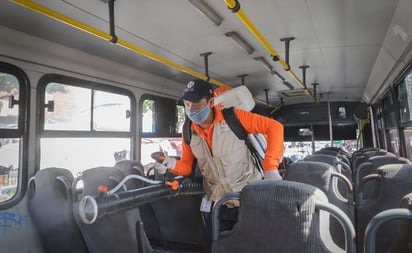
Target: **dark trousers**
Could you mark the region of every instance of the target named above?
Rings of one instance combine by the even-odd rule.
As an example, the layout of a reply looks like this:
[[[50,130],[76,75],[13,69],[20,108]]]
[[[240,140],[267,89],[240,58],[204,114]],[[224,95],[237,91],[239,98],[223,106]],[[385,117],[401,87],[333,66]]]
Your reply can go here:
[[[237,223],[238,217],[238,207],[230,208],[229,208],[224,205],[222,205],[219,212],[218,216],[219,222],[219,232],[227,231],[231,230],[236,223]],[[212,216],[211,212],[207,213],[206,212],[202,212],[204,219],[205,223],[204,240],[204,253],[211,253],[212,251],[212,244],[213,240],[212,235]]]

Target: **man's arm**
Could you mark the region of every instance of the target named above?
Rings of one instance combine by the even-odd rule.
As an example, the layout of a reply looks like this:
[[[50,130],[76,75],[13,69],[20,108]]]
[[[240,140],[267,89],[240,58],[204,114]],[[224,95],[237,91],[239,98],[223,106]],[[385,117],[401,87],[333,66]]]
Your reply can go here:
[[[273,170],[278,168],[283,155],[284,145],[284,129],[283,125],[279,122],[273,119],[257,114],[238,109],[235,109],[235,113],[242,125],[248,133],[260,133],[265,135],[267,142],[267,146],[265,154],[265,158],[263,162],[263,167],[265,171]]]
[[[176,175],[188,176],[192,173],[192,169],[194,158],[190,145],[185,143],[184,139],[182,137],[182,155],[181,160],[177,160],[174,168],[168,171]]]

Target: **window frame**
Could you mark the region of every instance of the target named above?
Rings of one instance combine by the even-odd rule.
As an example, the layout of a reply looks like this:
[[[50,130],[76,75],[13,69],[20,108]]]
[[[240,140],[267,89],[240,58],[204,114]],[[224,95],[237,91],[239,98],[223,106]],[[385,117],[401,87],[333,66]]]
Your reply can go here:
[[[171,98],[165,97],[149,94],[143,94],[139,100],[139,109],[140,113],[138,121],[139,140],[138,141],[139,149],[138,158],[146,169],[145,159],[142,155],[142,152],[146,152],[148,150],[142,148],[143,143],[144,143],[143,139],[168,139],[169,141],[172,139],[178,139],[180,143],[182,139],[182,133],[178,131],[177,127],[177,123],[179,119],[178,105],[179,106],[183,107],[183,114],[184,112],[184,106],[175,99]],[[155,132],[143,132],[143,118],[144,106],[143,104],[145,100],[153,100],[155,103],[155,109],[152,120],[153,120],[156,127],[158,122],[156,122],[159,116],[164,114],[166,110],[163,111],[156,108],[156,101],[160,101],[160,103],[169,103],[175,105],[174,116],[171,129],[172,128],[175,132],[167,131],[169,132],[161,131],[156,131],[159,130],[155,127]],[[180,157],[178,154],[176,157],[178,160]]]
[[[38,171],[40,168],[41,150],[40,150],[42,138],[60,138],[64,137],[69,138],[102,138],[106,137],[119,138],[130,138],[130,159],[136,159],[136,149],[137,131],[136,120],[137,116],[136,107],[136,99],[134,95],[130,90],[120,87],[86,80],[62,75],[56,74],[45,74],[39,81],[37,96],[37,102],[38,114],[37,112],[36,139],[35,170]],[[83,88],[111,93],[115,94],[128,96],[130,99],[130,131],[127,132],[123,131],[106,131],[80,130],[45,130],[44,128],[45,112],[44,114],[45,104],[44,104],[46,88],[51,82]]]
[[[0,210],[4,210],[16,205],[24,196],[26,190],[28,177],[28,150],[29,132],[28,132],[30,121],[30,82],[26,73],[20,68],[12,64],[0,61],[0,70],[1,72],[10,74],[15,76],[19,83],[19,106],[18,129],[2,129],[0,132],[0,138],[20,138],[19,160],[18,179],[16,194],[10,199],[4,202],[0,202]]]

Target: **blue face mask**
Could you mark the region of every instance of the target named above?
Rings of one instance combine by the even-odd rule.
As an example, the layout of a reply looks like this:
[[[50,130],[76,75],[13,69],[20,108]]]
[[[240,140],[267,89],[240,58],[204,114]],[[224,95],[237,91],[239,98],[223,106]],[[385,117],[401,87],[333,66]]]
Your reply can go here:
[[[189,118],[190,120],[196,124],[199,124],[205,121],[211,111],[210,107],[207,104],[205,107],[199,110],[186,110],[186,114]]]

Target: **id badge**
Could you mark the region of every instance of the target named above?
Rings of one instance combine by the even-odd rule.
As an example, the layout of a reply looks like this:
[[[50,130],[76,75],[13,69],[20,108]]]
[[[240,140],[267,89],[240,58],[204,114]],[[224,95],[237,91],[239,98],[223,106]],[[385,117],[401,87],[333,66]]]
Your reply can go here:
[[[205,195],[202,199],[200,209],[201,213],[202,212],[210,213],[211,211],[212,201],[210,201]]]

